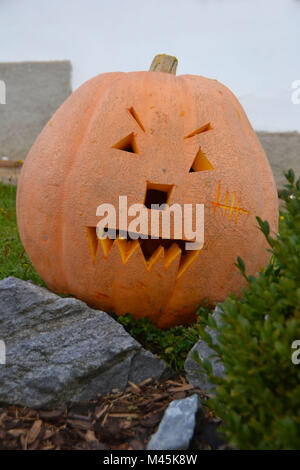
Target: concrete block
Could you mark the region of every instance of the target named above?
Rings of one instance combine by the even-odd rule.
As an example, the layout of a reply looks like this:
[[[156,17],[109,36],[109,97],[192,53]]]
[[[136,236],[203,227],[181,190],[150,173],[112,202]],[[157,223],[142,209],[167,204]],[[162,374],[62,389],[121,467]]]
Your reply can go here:
[[[5,104],[3,104],[3,95],[0,104],[0,157],[5,156],[13,160],[23,160],[41,130],[56,110],[71,93],[71,63],[67,61],[54,61],[52,62],[31,62],[9,63],[0,63],[0,81],[5,84]]]

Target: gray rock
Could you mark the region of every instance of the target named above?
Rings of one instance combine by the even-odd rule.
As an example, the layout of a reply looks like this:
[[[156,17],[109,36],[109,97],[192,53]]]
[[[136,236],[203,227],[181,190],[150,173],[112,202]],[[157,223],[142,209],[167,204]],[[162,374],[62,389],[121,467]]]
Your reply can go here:
[[[216,323],[219,328],[222,324],[221,320],[222,310],[217,306],[214,311],[213,310],[212,316]],[[217,333],[214,329],[207,327],[206,329],[207,333],[209,333],[212,338],[214,344],[218,343],[217,342]]]
[[[224,377],[224,366],[217,355],[215,351],[210,348],[205,341],[199,340],[193,347],[187,356],[184,366],[186,373],[188,382],[199,388],[205,392],[213,392],[216,386],[210,382],[206,372],[194,358],[195,351],[197,352],[202,361],[207,358],[211,362],[213,374],[219,377]],[[221,316],[222,310],[217,306],[212,315],[219,327],[221,324]],[[216,332],[210,328],[205,328],[212,338],[214,345],[218,341]]]
[[[33,407],[46,407],[68,402],[77,402],[92,399],[98,395],[110,392],[114,387],[124,391],[129,380],[139,382],[149,377],[157,379],[169,374],[169,370],[164,362],[145,349],[125,331],[123,327],[106,313],[89,308],[85,303],[73,298],[62,298],[43,288],[10,276],[0,282],[0,339],[5,341],[6,349],[6,365],[0,365],[0,402]]]
[[[217,326],[221,326],[222,324],[221,318],[222,314],[222,309],[218,306],[216,306],[212,314],[212,316],[216,322]]]
[[[156,433],[152,435],[147,447],[148,450],[183,450],[188,449],[191,440],[195,431],[196,419],[196,415],[199,407],[201,407],[197,393],[189,397],[171,402],[166,410]]]

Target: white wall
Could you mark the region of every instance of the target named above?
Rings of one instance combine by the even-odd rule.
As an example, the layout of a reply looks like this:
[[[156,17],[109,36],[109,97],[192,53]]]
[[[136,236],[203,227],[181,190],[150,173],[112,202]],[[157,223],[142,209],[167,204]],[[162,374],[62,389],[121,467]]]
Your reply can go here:
[[[203,75],[217,79],[229,86],[242,102],[254,127],[261,130],[300,130],[300,105],[293,105],[291,101],[291,83],[299,78],[300,0],[50,0],[0,0],[0,61],[9,61],[70,59],[73,65],[73,89],[92,76],[102,72],[119,70],[127,71],[148,69],[154,55],[158,53],[168,53],[179,57],[178,74],[187,73]]]

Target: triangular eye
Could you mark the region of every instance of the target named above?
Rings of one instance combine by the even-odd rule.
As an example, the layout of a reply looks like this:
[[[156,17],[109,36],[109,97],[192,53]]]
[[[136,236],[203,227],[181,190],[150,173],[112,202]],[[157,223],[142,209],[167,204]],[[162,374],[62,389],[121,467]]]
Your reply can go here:
[[[139,154],[139,151],[136,142],[135,134],[132,132],[127,136],[111,147],[113,148],[127,152],[137,154]]]
[[[203,171],[212,170],[214,169],[204,153],[202,152],[201,147],[200,147],[198,152],[189,171],[190,172],[196,172]]]

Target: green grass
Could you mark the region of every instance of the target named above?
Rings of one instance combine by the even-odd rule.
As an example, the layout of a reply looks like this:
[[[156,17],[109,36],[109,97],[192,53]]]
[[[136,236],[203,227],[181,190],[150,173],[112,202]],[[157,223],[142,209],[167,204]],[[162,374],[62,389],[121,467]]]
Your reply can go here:
[[[11,185],[7,185],[0,183],[0,279],[10,276],[14,276],[26,280],[31,280],[36,284],[43,286],[45,286],[45,284],[34,268],[25,251],[19,236],[16,219],[16,187]]]

